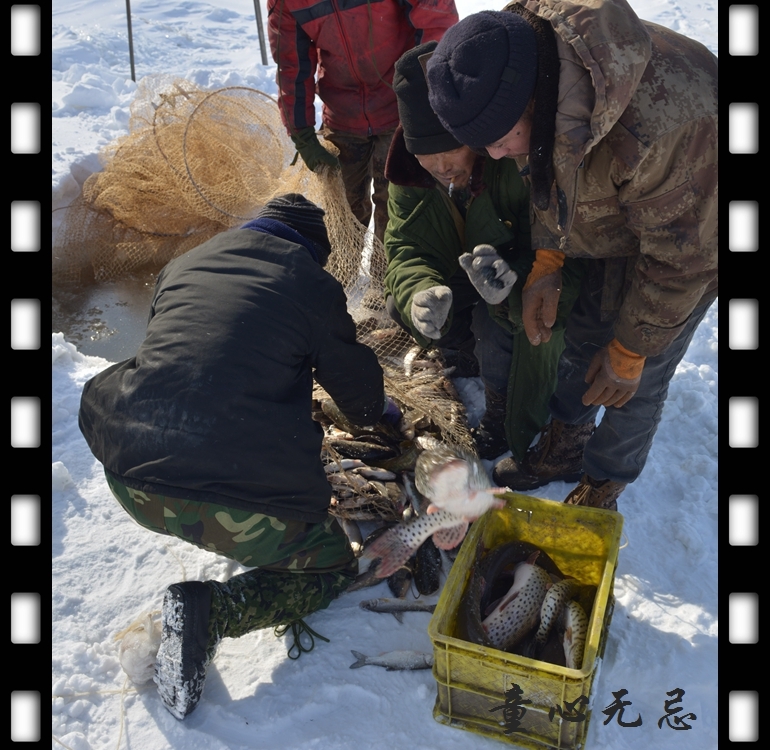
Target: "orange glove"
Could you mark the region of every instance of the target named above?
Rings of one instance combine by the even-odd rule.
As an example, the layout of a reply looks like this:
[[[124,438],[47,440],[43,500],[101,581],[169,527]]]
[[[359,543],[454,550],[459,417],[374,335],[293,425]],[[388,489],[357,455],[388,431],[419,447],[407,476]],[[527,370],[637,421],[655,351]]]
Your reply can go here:
[[[590,364],[584,381],[590,385],[582,399],[584,405],[597,405],[621,407],[633,397],[638,388],[646,357],[633,353],[621,345],[617,339],[613,339],[606,347],[597,352]]]
[[[535,346],[542,342],[548,342],[551,337],[551,329],[555,322],[562,285],[561,267],[563,266],[565,255],[560,251],[544,249],[536,249],[536,258],[522,291],[522,316],[525,332],[531,344]]]

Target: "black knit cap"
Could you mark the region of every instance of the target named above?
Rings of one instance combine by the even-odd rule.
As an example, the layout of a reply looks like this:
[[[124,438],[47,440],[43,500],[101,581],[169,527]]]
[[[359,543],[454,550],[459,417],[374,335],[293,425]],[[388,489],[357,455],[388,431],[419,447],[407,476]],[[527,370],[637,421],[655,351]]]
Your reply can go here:
[[[480,149],[496,141],[509,132],[521,117],[534,92],[538,66],[536,35],[531,25],[518,14],[504,11],[482,11],[466,17],[446,31],[427,64],[430,104],[441,122],[458,140],[474,149]]]
[[[427,155],[454,150],[462,145],[447,131],[431,108],[428,96],[428,86],[423,65],[419,58],[434,51],[437,44],[435,40],[410,49],[395,63],[395,71],[393,79],[393,88],[396,94],[400,121],[404,132],[404,141],[408,152],[412,154]]]
[[[313,243],[318,255],[318,261],[324,266],[332,250],[325,224],[323,220],[324,210],[301,195],[296,193],[288,193],[276,197],[267,202],[259,212],[256,218],[269,218],[280,222],[288,226],[308,240]]]

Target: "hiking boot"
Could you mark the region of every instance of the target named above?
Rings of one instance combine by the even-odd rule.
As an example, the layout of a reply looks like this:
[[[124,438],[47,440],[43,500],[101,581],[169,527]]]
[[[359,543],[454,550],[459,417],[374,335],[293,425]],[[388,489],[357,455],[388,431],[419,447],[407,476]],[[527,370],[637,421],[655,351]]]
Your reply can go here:
[[[579,505],[617,511],[617,499],[627,485],[626,483],[618,482],[611,480],[595,480],[584,473],[577,487],[570,492],[564,502],[573,505]]]
[[[516,491],[532,490],[554,481],[576,482],[582,475],[582,460],[585,447],[595,428],[594,423],[572,425],[553,419],[544,428],[536,445],[530,448],[521,463],[512,458],[504,459],[496,465],[493,471],[493,479],[498,486],[504,486]]]
[[[164,596],[161,619],[161,641],[156,659],[154,680],[163,704],[175,718],[181,720],[194,710],[202,694],[206,676],[206,668],[212,659],[221,638],[209,636],[209,622],[211,607],[212,590],[207,584],[195,581],[170,585]]]
[[[506,408],[507,398],[485,388],[486,408],[478,426],[470,430],[479,458],[493,460],[509,450],[505,430]]]

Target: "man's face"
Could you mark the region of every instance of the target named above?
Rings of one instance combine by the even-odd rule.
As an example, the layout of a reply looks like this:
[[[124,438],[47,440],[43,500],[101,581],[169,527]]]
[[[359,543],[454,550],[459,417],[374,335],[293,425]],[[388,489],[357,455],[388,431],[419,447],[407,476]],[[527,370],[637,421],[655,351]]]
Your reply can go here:
[[[529,155],[529,148],[532,123],[532,117],[534,106],[533,101],[530,102],[519,120],[508,133],[493,143],[486,146],[486,150],[493,159],[498,160],[502,158],[515,158]]]
[[[455,189],[462,189],[467,187],[477,155],[468,146],[461,146],[453,150],[427,155],[415,155],[420,165],[430,173],[435,179],[446,187],[452,183]]]

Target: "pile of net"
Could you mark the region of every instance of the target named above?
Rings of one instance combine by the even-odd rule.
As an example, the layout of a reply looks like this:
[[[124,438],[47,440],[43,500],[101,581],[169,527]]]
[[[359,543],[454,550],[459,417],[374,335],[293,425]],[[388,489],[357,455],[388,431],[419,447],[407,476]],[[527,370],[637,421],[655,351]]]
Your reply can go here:
[[[327,268],[345,287],[349,309],[357,325],[358,337],[375,351],[385,374],[386,391],[404,410],[403,437],[397,451],[411,456],[417,433],[473,448],[463,407],[436,351],[425,352],[389,318],[384,307],[383,281],[386,264],[383,244],[355,218],[347,204],[339,170],[311,173],[297,156],[282,124],[276,100],[261,91],[239,86],[207,91],[186,80],[155,75],[141,80],[130,112],[129,133],[108,146],[101,155],[103,170],[88,177],[79,196],[67,209],[53,237],[53,283],[83,285],[110,281],[143,269],[160,270],[167,262],[226,229],[239,226],[256,216],[263,204],[280,193],[299,192],[326,210],[325,220],[333,249]],[[330,445],[329,460],[341,455]],[[316,389],[317,405],[327,397]],[[397,464],[408,469],[406,459]]]

